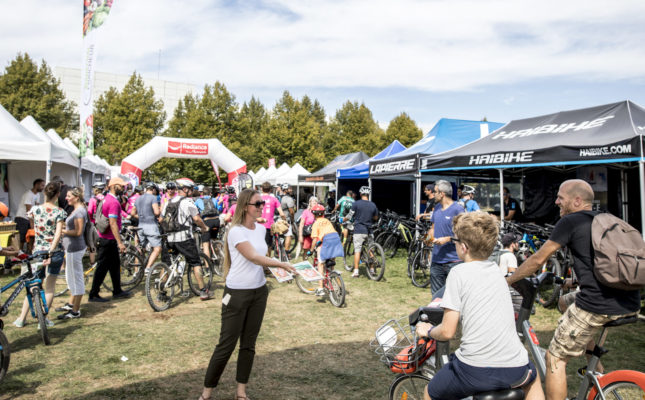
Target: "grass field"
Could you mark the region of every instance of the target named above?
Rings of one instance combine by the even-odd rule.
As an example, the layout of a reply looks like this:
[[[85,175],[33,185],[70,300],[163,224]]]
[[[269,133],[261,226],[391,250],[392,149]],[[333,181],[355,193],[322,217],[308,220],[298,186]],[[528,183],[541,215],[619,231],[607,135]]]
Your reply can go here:
[[[52,346],[44,346],[32,318],[21,330],[11,325],[19,313],[23,295],[12,305],[9,315],[4,317],[5,329],[12,351],[8,375],[0,385],[0,399],[132,399],[198,399],[202,387],[205,370],[219,335],[222,282],[218,281],[215,298],[204,302],[195,297],[181,298],[167,311],[155,314],[148,304],[140,284],[134,298],[101,304],[96,303],[82,304],[82,319],[59,322],[51,315],[56,324],[50,331]],[[301,293],[295,284],[279,284],[270,279],[271,292],[262,330],[257,345],[255,362],[248,391],[252,399],[385,399],[394,374],[382,364],[368,346],[375,330],[388,319],[406,315],[420,305],[428,304],[430,297],[429,290],[414,288],[405,274],[405,258],[388,260],[384,282],[372,282],[364,276],[356,280],[343,273],[348,291],[346,307],[339,309],[329,303]],[[611,352],[602,359],[608,369],[633,369],[645,371],[645,324],[639,324],[613,328],[605,345]],[[556,311],[539,308],[531,320],[542,344],[548,345],[559,315]],[[235,352],[214,395],[213,399],[234,399]],[[572,397],[579,381],[574,371],[585,362],[579,359],[569,362],[569,390]],[[59,297],[54,300],[55,308],[67,300]],[[12,276],[4,276],[0,280],[4,285]]]

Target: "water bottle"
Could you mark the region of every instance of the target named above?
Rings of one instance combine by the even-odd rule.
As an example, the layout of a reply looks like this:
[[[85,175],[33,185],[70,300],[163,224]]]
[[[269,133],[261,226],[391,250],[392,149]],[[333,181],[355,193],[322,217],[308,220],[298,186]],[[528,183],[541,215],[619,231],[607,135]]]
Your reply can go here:
[[[181,260],[178,265],[178,272],[180,275],[183,274],[184,269],[186,264],[186,262],[185,260]]]

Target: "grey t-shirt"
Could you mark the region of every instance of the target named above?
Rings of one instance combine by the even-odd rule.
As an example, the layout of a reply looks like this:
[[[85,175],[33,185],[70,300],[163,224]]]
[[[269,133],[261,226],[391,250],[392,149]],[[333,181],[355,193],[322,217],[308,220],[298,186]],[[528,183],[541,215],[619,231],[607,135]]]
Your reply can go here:
[[[446,288],[440,307],[460,312],[462,327],[462,336],[460,348],[455,352],[458,359],[471,366],[504,368],[519,367],[528,364],[528,355],[516,332],[513,307],[508,286],[496,263],[489,261],[474,261],[457,265],[450,270],[446,283]]]
[[[138,198],[135,202],[135,206],[139,217],[139,225],[156,225],[156,218],[153,211],[152,205],[157,202],[157,196],[147,193]]]
[[[295,202],[293,198],[289,195],[284,195],[281,200],[281,207],[284,212],[286,217],[287,217],[287,220],[290,220],[290,214],[288,209],[291,208],[293,209],[295,214],[296,209],[295,208]]]
[[[85,249],[86,245],[84,237],[84,232],[85,224],[88,220],[88,216],[87,211],[85,207],[80,207],[74,210],[67,218],[65,221],[65,230],[75,230],[75,219],[82,219],[83,221],[81,232],[81,236],[74,237],[65,235],[62,240],[63,248],[68,252],[77,252]]]

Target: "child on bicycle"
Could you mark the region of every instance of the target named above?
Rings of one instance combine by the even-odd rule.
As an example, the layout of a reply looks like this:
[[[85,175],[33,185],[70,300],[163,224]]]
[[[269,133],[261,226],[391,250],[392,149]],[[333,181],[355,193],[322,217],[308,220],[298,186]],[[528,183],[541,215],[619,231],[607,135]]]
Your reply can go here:
[[[325,261],[338,257],[343,257],[344,253],[339,234],[334,228],[332,223],[324,215],[325,207],[319,204],[312,206],[312,212],[315,218],[315,221],[312,227],[312,231],[311,238],[316,247],[321,246],[318,252],[318,271],[323,277],[325,273]],[[319,280],[319,286],[315,293],[318,296],[324,296],[323,284],[323,280]]]
[[[440,304],[444,311],[442,323],[436,326],[426,323],[416,324],[417,335],[443,341],[454,338],[460,319],[462,323],[462,336],[460,348],[450,356],[450,361],[441,368],[427,386],[424,399],[444,399],[463,398],[482,392],[522,387],[528,400],[544,399],[539,376],[516,332],[513,308],[508,287],[496,264],[488,259],[496,244],[499,231],[495,219],[487,213],[477,212],[457,214],[453,220],[453,236],[450,240],[455,244],[458,257],[464,262],[453,267],[448,274],[443,297]]]

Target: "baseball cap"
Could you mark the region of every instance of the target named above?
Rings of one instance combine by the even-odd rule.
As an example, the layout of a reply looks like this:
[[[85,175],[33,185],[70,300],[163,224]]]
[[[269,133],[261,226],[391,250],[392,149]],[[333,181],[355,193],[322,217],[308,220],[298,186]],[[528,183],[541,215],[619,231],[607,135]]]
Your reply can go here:
[[[501,239],[501,242],[504,247],[508,247],[511,244],[519,241],[520,240],[519,236],[516,235],[512,233],[508,233],[504,235],[503,235]]]
[[[425,190],[432,191],[434,190],[434,186],[436,185],[432,184],[428,184],[425,186]]]
[[[117,184],[125,187],[126,185],[126,183],[122,178],[118,177],[112,177],[109,182],[108,187],[112,187],[113,185],[117,185]]]

